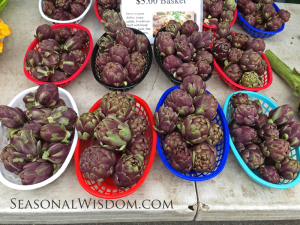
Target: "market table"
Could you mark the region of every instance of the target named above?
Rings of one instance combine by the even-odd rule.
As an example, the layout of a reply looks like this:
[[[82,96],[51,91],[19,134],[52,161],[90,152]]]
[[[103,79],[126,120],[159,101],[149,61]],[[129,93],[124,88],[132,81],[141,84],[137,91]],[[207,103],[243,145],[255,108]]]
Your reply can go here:
[[[160,221],[186,221],[195,219],[197,208],[197,197],[194,182],[185,181],[171,174],[164,166],[157,153],[150,172],[143,185],[134,193],[122,199],[126,204],[123,209],[118,209],[115,205],[112,209],[112,202],[108,201],[107,208],[105,200],[101,201],[103,208],[98,203],[99,199],[86,192],[80,185],[77,179],[73,159],[64,174],[52,183],[40,189],[29,191],[23,191],[13,190],[0,183],[0,223],[20,223],[24,224],[33,223],[66,223],[119,222]],[[27,79],[23,71],[23,61],[26,50],[33,39],[37,27],[47,22],[40,16],[37,0],[9,0],[5,9],[1,12],[0,17],[12,30],[13,34],[5,39],[3,52],[0,56],[0,86],[1,92],[0,105],[7,104],[20,92],[37,85]],[[108,91],[94,80],[90,63],[72,83],[64,88],[71,93],[75,100],[80,113],[88,111],[91,106]],[[154,60],[150,71],[144,81],[129,92],[144,99],[148,103],[153,113],[160,97],[164,91],[173,85],[159,69]],[[93,37],[94,45],[103,33],[103,27],[95,15],[92,7],[81,24],[89,29]],[[89,208],[85,206],[81,209],[80,204],[85,199],[92,202]],[[117,204],[119,208],[123,207],[123,202],[114,200],[114,205]],[[57,204],[61,201],[60,210],[55,204],[52,210],[52,200]],[[34,203],[35,199],[39,199],[39,208]],[[132,206],[136,200],[136,206],[131,209],[128,200]],[[63,207],[65,200],[70,209],[66,205]],[[94,210],[94,200],[97,204]],[[47,199],[51,205],[47,208],[48,204]],[[21,209],[27,205],[27,209]],[[74,203],[72,208],[72,199]]]
[[[199,203],[198,213],[195,220],[217,221],[244,220],[273,220],[300,219],[300,185],[287,189],[281,190],[268,188],[260,185],[253,181],[244,171],[236,159],[230,149],[228,160],[222,173],[216,177],[208,181],[197,183]],[[291,14],[291,18],[281,33],[277,34],[271,38],[265,39],[266,49],[270,49],[291,68],[295,67],[299,69],[300,56],[298,51],[300,50],[299,21],[300,4],[292,4],[276,3],[280,9],[287,9]],[[297,99],[292,94],[291,88],[273,71],[273,83],[269,88],[260,92],[275,101],[277,105],[289,104],[293,109],[295,115],[294,119],[300,122],[296,109],[296,105]],[[216,98],[224,105],[224,99],[233,91],[219,80],[218,76],[213,76],[213,78],[207,82],[207,88],[212,91]],[[239,24],[237,20],[234,26],[235,31],[247,33]]]

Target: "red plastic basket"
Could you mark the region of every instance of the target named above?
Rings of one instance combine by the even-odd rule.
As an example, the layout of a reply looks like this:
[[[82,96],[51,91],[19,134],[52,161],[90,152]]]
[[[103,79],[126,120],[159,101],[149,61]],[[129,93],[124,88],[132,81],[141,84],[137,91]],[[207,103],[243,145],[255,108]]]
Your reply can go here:
[[[229,78],[223,71],[223,66],[219,65],[215,59],[214,60],[214,67],[220,78],[231,88],[236,91],[246,90],[249,91],[253,91],[255,92],[263,90],[269,87],[272,83],[273,78],[272,75],[272,69],[267,58],[263,52],[261,56],[266,62],[267,64],[267,69],[263,75],[262,77],[263,81],[263,86],[258,88],[253,88],[245,87],[236,83]]]
[[[150,109],[146,102],[142,99],[134,95],[131,95],[135,98],[136,104],[136,113],[143,115],[147,122],[147,126],[145,134],[150,144],[150,153],[148,157],[144,161],[144,172],[140,180],[136,184],[129,188],[125,190],[120,190],[114,185],[113,180],[111,176],[106,179],[100,184],[94,181],[84,178],[81,172],[79,167],[80,157],[84,150],[90,146],[93,145],[94,141],[84,141],[79,138],[77,144],[74,156],[76,173],[79,181],[81,185],[86,191],[95,196],[100,198],[107,199],[116,199],[124,197],[131,194],[137,190],[141,186],[145,180],[151,168],[155,156],[157,136],[153,128],[154,120]],[[99,108],[101,99],[96,102],[89,112],[91,112]]]
[[[203,31],[205,31],[212,30],[215,35],[216,29],[218,27],[208,25],[203,23],[202,22],[203,28],[202,27]],[[235,22],[237,18],[237,9],[235,9],[234,13],[234,17],[230,24],[230,26],[234,26],[233,25]]]
[[[97,1],[95,1],[94,8],[96,16],[100,21],[104,21],[99,14],[98,10],[98,6]]]
[[[62,81],[56,82],[52,82],[55,84],[60,87],[63,87],[71,83],[77,77],[87,64],[91,56],[93,49],[93,42],[91,34],[87,28],[78,24],[68,23],[62,23],[60,24],[56,24],[51,26],[52,30],[57,28],[68,27],[72,29],[74,31],[81,30],[85,30],[88,34],[90,39],[87,43],[83,45],[81,50],[86,54],[86,58],[84,62],[76,73],[75,73],[67,79]],[[27,78],[33,82],[39,85],[40,85],[46,82],[35,80],[32,76],[32,70],[26,70],[25,67],[27,52],[31,50],[35,49],[41,52],[37,39],[34,39],[33,41],[28,48],[25,54],[23,65],[24,69],[24,72]]]

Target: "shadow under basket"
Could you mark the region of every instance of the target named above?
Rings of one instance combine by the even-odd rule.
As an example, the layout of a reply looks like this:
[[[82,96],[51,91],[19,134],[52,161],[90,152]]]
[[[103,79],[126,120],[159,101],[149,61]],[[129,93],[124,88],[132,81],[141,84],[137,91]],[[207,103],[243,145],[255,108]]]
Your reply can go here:
[[[154,42],[153,49],[154,47],[154,54],[156,61],[158,64],[160,68],[173,84],[178,85],[179,85],[184,81],[176,79],[171,73],[164,69],[163,65],[164,59],[166,57],[161,56],[159,51],[156,45],[156,40],[158,36],[159,33],[162,32],[166,31],[166,28],[163,28],[159,30],[159,31],[156,35]],[[214,63],[213,62],[210,64],[212,71],[205,79],[201,78],[205,81],[207,81],[211,78],[214,67]],[[205,50],[211,53],[211,50],[209,49]]]
[[[143,81],[144,77],[145,78],[149,71],[152,63],[152,56],[153,58],[152,48],[150,43],[148,39],[148,47],[147,51],[142,55],[146,58],[146,63],[142,71],[142,77],[135,83],[131,84],[127,86],[123,86],[117,87],[109,85],[103,82],[101,78],[101,73],[96,66],[96,59],[100,54],[100,48],[98,44],[99,39],[94,47],[92,54],[91,63],[92,69],[94,76],[94,77],[97,81],[99,83],[108,89],[114,91],[127,91],[133,88]],[[136,29],[132,28],[129,29],[132,29],[135,34],[141,34],[146,36],[144,33]],[[105,33],[100,37],[106,36],[109,35]]]

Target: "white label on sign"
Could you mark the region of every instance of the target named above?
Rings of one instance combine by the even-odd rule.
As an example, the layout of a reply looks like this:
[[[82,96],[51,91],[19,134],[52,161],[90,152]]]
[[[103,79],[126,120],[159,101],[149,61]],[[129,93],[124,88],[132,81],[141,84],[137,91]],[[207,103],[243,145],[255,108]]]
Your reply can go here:
[[[127,27],[134,28],[139,30],[146,34],[151,44],[153,44],[155,36],[159,29],[166,26],[170,20],[175,20],[181,23],[181,24],[187,20],[194,20],[199,26],[199,31],[202,31],[202,26],[199,21],[202,21],[202,0],[122,0],[121,9],[122,17],[126,23]]]

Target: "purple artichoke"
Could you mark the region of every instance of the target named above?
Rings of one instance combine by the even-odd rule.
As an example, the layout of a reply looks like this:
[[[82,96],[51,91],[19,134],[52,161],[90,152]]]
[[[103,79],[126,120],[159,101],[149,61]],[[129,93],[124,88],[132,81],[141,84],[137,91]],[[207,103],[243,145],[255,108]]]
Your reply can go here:
[[[175,73],[180,65],[184,63],[180,60],[180,59],[173,55],[171,55],[167,56],[164,60],[164,64],[163,62],[164,69],[173,74],[174,73]]]
[[[283,160],[289,154],[290,150],[290,146],[288,142],[282,139],[278,139],[268,138],[260,145],[260,148],[263,154],[267,157],[269,157],[275,161],[279,162]]]
[[[130,58],[129,55],[127,48],[122,45],[118,44],[112,47],[111,48],[109,52],[111,58],[111,62],[115,62],[120,64],[124,66],[128,63]]]
[[[199,51],[197,52],[195,57],[194,58],[194,62],[196,63],[201,60],[203,60],[209,63],[210,65],[213,61],[213,57],[212,54],[207,51],[203,50],[205,51]]]
[[[75,59],[76,62],[80,65],[82,65],[84,62],[86,58],[86,55],[84,54],[82,50],[74,50],[69,53],[69,57]]]
[[[196,66],[192,63],[184,63],[180,65],[177,70],[173,75],[176,79],[181,80],[182,80],[189,76],[193,75],[197,75],[198,73],[198,67]]]
[[[288,22],[290,18],[290,14],[287,10],[281,9],[277,12],[277,14],[281,19],[284,23]]]
[[[216,115],[218,107],[218,103],[214,96],[211,94],[203,93],[205,94],[203,94],[199,96],[194,99],[194,104],[195,110],[194,114],[203,116],[209,120],[211,121]]]
[[[199,32],[197,31],[193,32],[189,38],[189,42],[193,44],[193,45],[197,51],[204,50],[210,47],[208,46],[213,42],[214,38],[214,33],[210,30],[207,31]]]
[[[249,126],[254,125],[258,118],[257,110],[255,106],[251,105],[242,104],[238,106],[237,107],[234,111],[233,116],[233,117],[235,121],[242,125],[247,125]]]
[[[128,51],[129,54],[135,51],[135,35],[133,31],[129,28],[125,28],[121,30],[119,30],[121,31],[117,34],[116,39],[117,44],[120,44],[126,47]]]
[[[126,68],[128,72],[128,77],[127,75],[126,80],[129,84],[136,83],[142,76],[142,75],[140,67],[136,62],[132,61],[131,61],[127,63]]]
[[[232,103],[233,107],[235,107],[235,108],[240,105],[243,104],[249,104],[249,99],[247,98],[249,98],[247,94],[243,93],[236,93],[238,94],[234,94],[231,98],[230,100]]]
[[[263,31],[266,31],[266,27],[265,24],[259,25],[260,24],[256,24],[255,27],[256,28]]]
[[[180,89],[175,89],[168,95],[165,101],[165,106],[170,107],[176,112],[180,115],[178,116],[186,116],[193,113],[195,109],[193,105],[193,101],[192,97],[182,90]]]
[[[231,40],[232,32],[233,34],[233,29],[228,22],[220,22],[217,27],[215,37],[218,39],[225,38],[229,40]]]
[[[244,17],[245,20],[249,25],[254,27],[256,24],[256,18],[253,14],[249,14]]]
[[[138,52],[134,52],[130,54],[130,61],[133,62],[137,63],[142,71],[142,69],[143,69],[146,63],[146,60],[144,56]]]
[[[115,9],[117,6],[117,1],[115,0],[96,0],[99,6],[100,5],[104,7],[104,9]]]
[[[29,162],[21,158],[16,158],[14,153],[18,151],[17,150],[15,146],[11,144],[9,144],[3,149],[0,155],[0,159],[1,159],[4,165],[5,169],[18,175],[19,174],[23,171],[23,167]]]
[[[243,73],[243,72],[239,66],[238,64],[232,64],[228,66],[224,69],[224,73],[233,81],[237,83],[238,83]]]
[[[183,61],[184,62],[190,62],[193,57],[195,49],[193,45],[189,43],[190,44],[188,44],[184,42],[180,42],[177,46],[176,44],[177,56],[177,57]]]
[[[262,58],[261,57],[261,62],[259,66],[253,71],[256,72],[259,76],[263,76],[265,72],[267,69],[267,65],[266,61]]]
[[[144,171],[144,167],[143,166],[144,162],[144,158],[140,155],[139,154],[135,155],[128,155],[124,154],[117,163],[115,168],[115,172],[113,175],[113,181],[116,186],[121,190],[124,190],[128,188],[139,181]]]
[[[198,68],[198,74],[202,79],[206,79],[209,75],[210,74],[212,73],[212,69],[210,65],[207,61],[201,60],[197,62],[196,65]]]
[[[96,66],[100,71],[101,72],[102,72],[106,64],[109,64],[107,63],[111,62],[111,58],[109,53],[105,53],[96,57],[96,63],[95,61]]]
[[[69,52],[68,52],[64,50],[63,50],[61,54],[60,55],[61,60],[65,60],[65,59],[69,58]]]
[[[77,71],[80,67],[78,63],[77,63],[75,59],[71,58],[65,58],[67,59],[62,59],[59,64],[60,69],[62,69],[65,73],[65,74],[70,76],[77,72]]]
[[[293,180],[297,178],[299,170],[300,170],[300,165],[299,161],[296,160],[290,157],[285,157],[281,162],[277,162],[275,165],[275,167],[277,170],[280,176],[285,179]]]
[[[214,2],[211,0],[203,0],[203,10],[207,11],[212,4]]]
[[[89,148],[85,149],[83,153],[81,155],[79,165],[81,172],[85,178],[100,183],[108,177],[113,174],[114,170],[114,167],[116,163],[116,157],[114,153],[102,147],[98,146],[90,146]]]
[[[66,15],[67,20],[72,20],[77,18],[73,15],[73,14],[66,11],[64,11],[65,17]],[[57,167],[56,167],[56,168],[60,169]],[[54,170],[57,171],[57,169]]]
[[[282,26],[283,23],[281,19],[278,17],[273,16],[273,17],[268,20],[266,24],[266,27],[268,31],[274,31],[279,30]]]
[[[181,24],[175,21],[177,23],[171,24],[169,23],[166,28],[166,31],[170,33],[172,38],[174,39],[175,37],[180,35],[181,25]]]
[[[126,148],[125,154],[128,155],[134,155],[138,154],[145,158],[147,158],[149,155],[150,154],[149,143],[146,136],[138,134],[139,135],[134,136],[129,142]]]
[[[229,123],[228,125],[230,134],[232,130],[233,132],[234,127],[235,128],[241,127],[241,125],[239,125],[233,118]]]
[[[222,12],[223,10],[223,4],[220,2],[214,2],[209,8],[209,15],[210,13],[211,17],[216,18],[218,18]]]
[[[62,27],[64,28],[57,28],[53,30],[55,34],[54,40],[55,39],[58,43],[62,44],[65,43],[66,40],[74,35],[74,33],[71,28],[67,27]]]
[[[286,105],[288,104],[277,107],[276,109],[272,109],[269,113],[269,119],[266,121],[269,123],[273,123],[278,126],[284,126],[293,120],[294,113],[292,108],[288,105]]]
[[[227,61],[232,64],[238,64],[239,61],[243,54],[243,50],[236,48],[232,48],[229,54],[228,53]]]
[[[56,143],[51,143],[46,151],[45,150],[42,156],[42,159],[47,160],[54,164],[62,164],[68,156],[70,149],[71,146],[66,144]]]
[[[258,170],[259,173],[261,178],[266,181],[271,183],[278,184],[280,183],[280,177],[277,171],[274,166],[266,165],[262,165]]]
[[[51,14],[51,19],[56,20],[66,20],[68,19],[63,9],[55,9],[52,15]]]
[[[52,30],[50,25],[46,24],[42,25],[41,25],[37,28],[35,38],[39,41],[37,42],[42,42],[44,40],[48,39],[52,39],[54,38],[54,34],[53,30]]]
[[[105,53],[109,53],[110,49],[115,45],[115,41],[111,36],[107,35],[106,36],[102,36],[97,42],[97,44],[99,47],[100,51],[102,54]]]
[[[62,125],[68,130],[71,130],[74,126],[78,117],[76,112],[71,108],[64,106],[60,106],[52,111],[50,115],[49,115],[47,119],[48,123],[54,123]]]
[[[101,146],[109,150],[117,150],[121,151],[124,150],[127,144],[130,140],[132,135],[128,125],[127,122],[124,122],[113,115],[109,115],[101,121],[96,127],[94,131],[94,135],[97,139],[101,141]]]
[[[47,81],[48,81],[51,76],[52,75],[54,71],[50,71],[48,67],[44,66],[39,66],[35,67],[32,73],[32,77],[37,80],[46,82]]]
[[[254,125],[254,128],[258,129],[260,128],[265,124],[266,124],[268,118],[267,115],[263,114],[260,114],[257,120]]]
[[[215,169],[216,165],[216,152],[217,154],[215,147],[212,146],[206,143],[203,143],[193,146],[191,149],[193,153],[193,170],[198,173],[211,172]]]
[[[145,130],[146,132],[147,123],[143,115],[139,114],[135,114],[130,120],[129,118],[128,124],[130,129],[133,136],[137,134],[144,134]]]
[[[254,169],[256,169],[262,165],[263,165],[265,158],[265,157],[260,150],[259,146],[255,145],[256,144],[253,144],[246,146],[245,150],[241,151],[240,153],[241,157],[248,167],[253,170]]]
[[[43,108],[37,109],[39,108],[32,108],[34,109],[30,109],[25,112],[26,113],[26,117],[29,123],[38,123],[43,125],[48,123],[47,118],[51,115],[52,109],[47,108]]]
[[[187,93],[193,98],[194,98],[201,95],[205,93],[206,89],[206,84],[202,79],[202,78],[196,75],[191,75],[193,76],[186,77],[183,81],[180,87],[180,89],[185,91]]]
[[[42,10],[46,16],[50,17],[54,11],[55,9],[55,7],[51,1],[43,1],[42,6]]]
[[[240,33],[234,33],[232,36],[231,44],[233,48],[236,48],[243,49],[246,44],[250,39],[251,38],[247,35]]]
[[[82,44],[87,44],[85,43],[89,42],[90,38],[87,32],[88,31],[82,30],[78,30],[73,34],[78,37],[82,40]]]
[[[55,4],[57,8],[60,8],[64,10],[69,10],[72,3],[72,0],[56,0]]]
[[[163,140],[163,148],[164,152],[169,159],[171,153],[176,149],[181,149],[185,150],[188,147],[186,142],[183,139],[182,135],[178,132],[173,132],[165,137],[165,140]]]
[[[52,176],[54,170],[53,165],[45,160],[39,159],[39,160],[32,162],[27,163],[24,167],[24,169],[20,174],[21,181],[23,185],[30,185],[39,183],[46,180]]]
[[[72,5],[71,3],[71,12],[75,17],[79,17],[85,10],[85,9],[82,5],[77,3],[73,3]]]
[[[27,52],[26,59],[26,66],[28,66],[32,68],[33,68],[37,66],[41,66],[42,64],[42,59],[43,61],[41,54],[36,50],[31,50]]]
[[[276,11],[273,5],[271,4],[266,4],[262,6],[262,15],[265,21],[267,21],[271,18],[273,17],[275,18],[274,16],[276,15]]]
[[[228,24],[231,23],[232,19],[233,21],[234,16],[234,12],[230,10],[224,10],[226,11],[222,11],[222,13],[220,15],[220,22],[227,22]]]
[[[144,54],[148,49],[149,42],[148,38],[144,35],[140,34],[137,34],[135,37],[135,51],[139,52],[140,54]]]
[[[274,124],[267,123],[265,124],[259,129],[258,129],[257,133],[259,137],[260,137],[264,140],[267,140],[268,138],[277,139],[279,138],[279,130],[278,130],[276,125]]]
[[[246,126],[235,126],[231,131],[231,138],[235,146],[238,150],[240,152],[245,149],[246,146],[250,144],[257,138],[257,134],[255,130],[253,128]]]
[[[256,12],[257,11],[257,7],[256,4],[251,1],[247,2],[243,7],[243,13],[246,15],[252,14]]]
[[[175,148],[170,154],[170,165],[177,171],[181,173],[188,173],[192,169],[193,163],[193,154],[191,150],[190,151],[187,147],[185,148]]]
[[[226,43],[217,43],[219,44],[215,44],[212,50],[212,53],[215,59],[218,60],[223,61],[227,59],[227,57],[231,50],[231,48],[230,44]]]
[[[53,39],[45,39],[47,40],[42,40],[39,44],[39,46],[41,50],[43,53],[48,52],[56,52],[60,53],[61,52],[61,48],[58,42]]]
[[[58,88],[55,84],[51,83],[44,83],[42,84],[41,84],[35,93],[35,97],[37,104],[37,105],[41,105],[45,107],[51,107],[55,105],[59,99],[59,95]]]
[[[33,92],[29,92],[31,93],[26,94],[23,99],[24,104],[25,102],[25,107],[28,109],[30,109],[36,106],[35,101],[35,97]]]
[[[259,66],[261,63],[262,58],[261,57],[258,53],[251,50],[246,50],[248,51],[244,51],[242,56],[239,61],[240,66],[243,71],[253,71],[259,68]]]
[[[190,144],[199,144],[205,142],[208,138],[210,133],[211,125],[209,120],[203,116],[199,115],[188,115],[188,116],[184,118],[182,122],[180,127],[181,133],[186,142]]]
[[[181,28],[181,34],[185,34],[188,38],[194,31],[199,31],[199,26],[192,20],[186,20],[188,21],[184,22]]]
[[[259,100],[252,100],[254,101],[249,100],[248,104],[251,105],[255,106],[256,110],[257,108],[257,113],[258,115],[263,113],[263,107],[262,109],[261,104]]]
[[[106,94],[103,97],[100,103],[100,116],[103,118],[108,116],[109,115],[113,115],[117,117],[120,120],[124,122],[132,118],[135,114],[135,101],[134,97],[129,94],[120,92],[121,91],[111,91]]]
[[[240,12],[243,12],[243,9],[244,5],[245,5],[252,0],[238,0],[237,3],[237,7]]]
[[[211,122],[211,125],[210,134],[207,140],[205,141],[210,145],[215,146],[219,144],[223,139],[223,132],[221,127],[217,124],[213,122]]]
[[[50,81],[53,82],[57,82],[65,80],[69,78],[65,73],[58,70],[56,70],[54,74],[50,77]]]
[[[25,160],[32,161],[34,161],[38,158],[41,151],[41,143],[39,140],[37,143],[37,141],[33,134],[32,130],[29,131],[29,132],[26,130],[20,130],[17,134],[13,136],[13,138],[16,148],[17,146],[17,151],[13,153],[17,158],[21,158]]]
[[[210,26],[217,27],[217,26],[219,22],[220,21],[216,18],[208,18],[210,19],[206,19],[205,18],[204,23]]]
[[[154,129],[160,134],[162,134],[171,133],[175,131],[178,119],[178,114],[174,111],[173,111],[172,107],[165,106],[161,106],[158,111],[155,112],[154,117],[155,124]]]
[[[295,121],[293,121],[288,123],[280,129],[280,138],[289,142],[290,146],[293,148],[299,147],[300,145],[300,123]]]
[[[255,14],[254,15],[256,21],[256,25],[260,25],[263,24],[263,19],[262,14],[263,13],[259,12]]]
[[[42,61],[44,66],[48,67],[50,70],[57,69],[58,65],[60,61],[60,55],[58,53],[52,52],[45,52],[43,56],[43,60]]]
[[[118,32],[123,29],[126,28],[126,24],[122,18],[121,14],[112,10],[108,10],[102,13],[102,18],[105,20],[100,22],[104,25],[104,30],[105,30],[107,34],[113,38],[115,38]]]
[[[42,125],[38,123],[30,123],[32,124],[27,124],[23,126],[21,130],[22,130],[30,131],[31,130],[33,134],[36,139],[41,139],[40,132]]]
[[[48,108],[55,109],[61,106],[66,106],[66,104],[63,99],[61,99],[59,98],[55,105]]]
[[[264,52],[265,48],[265,43],[262,39],[258,38],[254,38],[256,39],[251,39],[247,42],[245,47],[245,51],[249,50],[253,50],[253,51],[258,53],[260,55]]]
[[[52,123],[54,124],[47,124],[42,127],[41,130],[40,134],[42,138],[43,139],[48,142],[59,142],[68,144],[71,141],[67,140],[71,137],[71,132],[67,130],[66,130],[64,126],[59,124],[56,124]]]
[[[64,47],[65,50],[71,52],[69,51],[80,50],[82,46],[82,41],[80,37],[76,36],[71,36],[73,37],[69,37],[65,42]]]
[[[159,32],[156,41],[157,48],[159,51],[161,56],[165,57],[169,55],[174,55],[175,51],[175,44],[169,32]]]
[[[175,46],[181,42],[186,42],[188,44],[189,43],[188,39],[186,35],[183,34],[179,36],[176,36],[174,40]]]
[[[26,122],[27,124],[27,120],[24,113],[21,109],[17,107],[13,108],[8,106],[2,105],[0,107],[0,120],[2,124],[6,127],[14,129],[15,128],[19,128],[23,126]]]
[[[76,123],[76,127],[78,134],[79,138],[83,140],[89,140],[94,139],[94,130],[101,120],[97,113],[93,112],[89,112],[87,113],[83,113],[81,116],[77,118]]]

